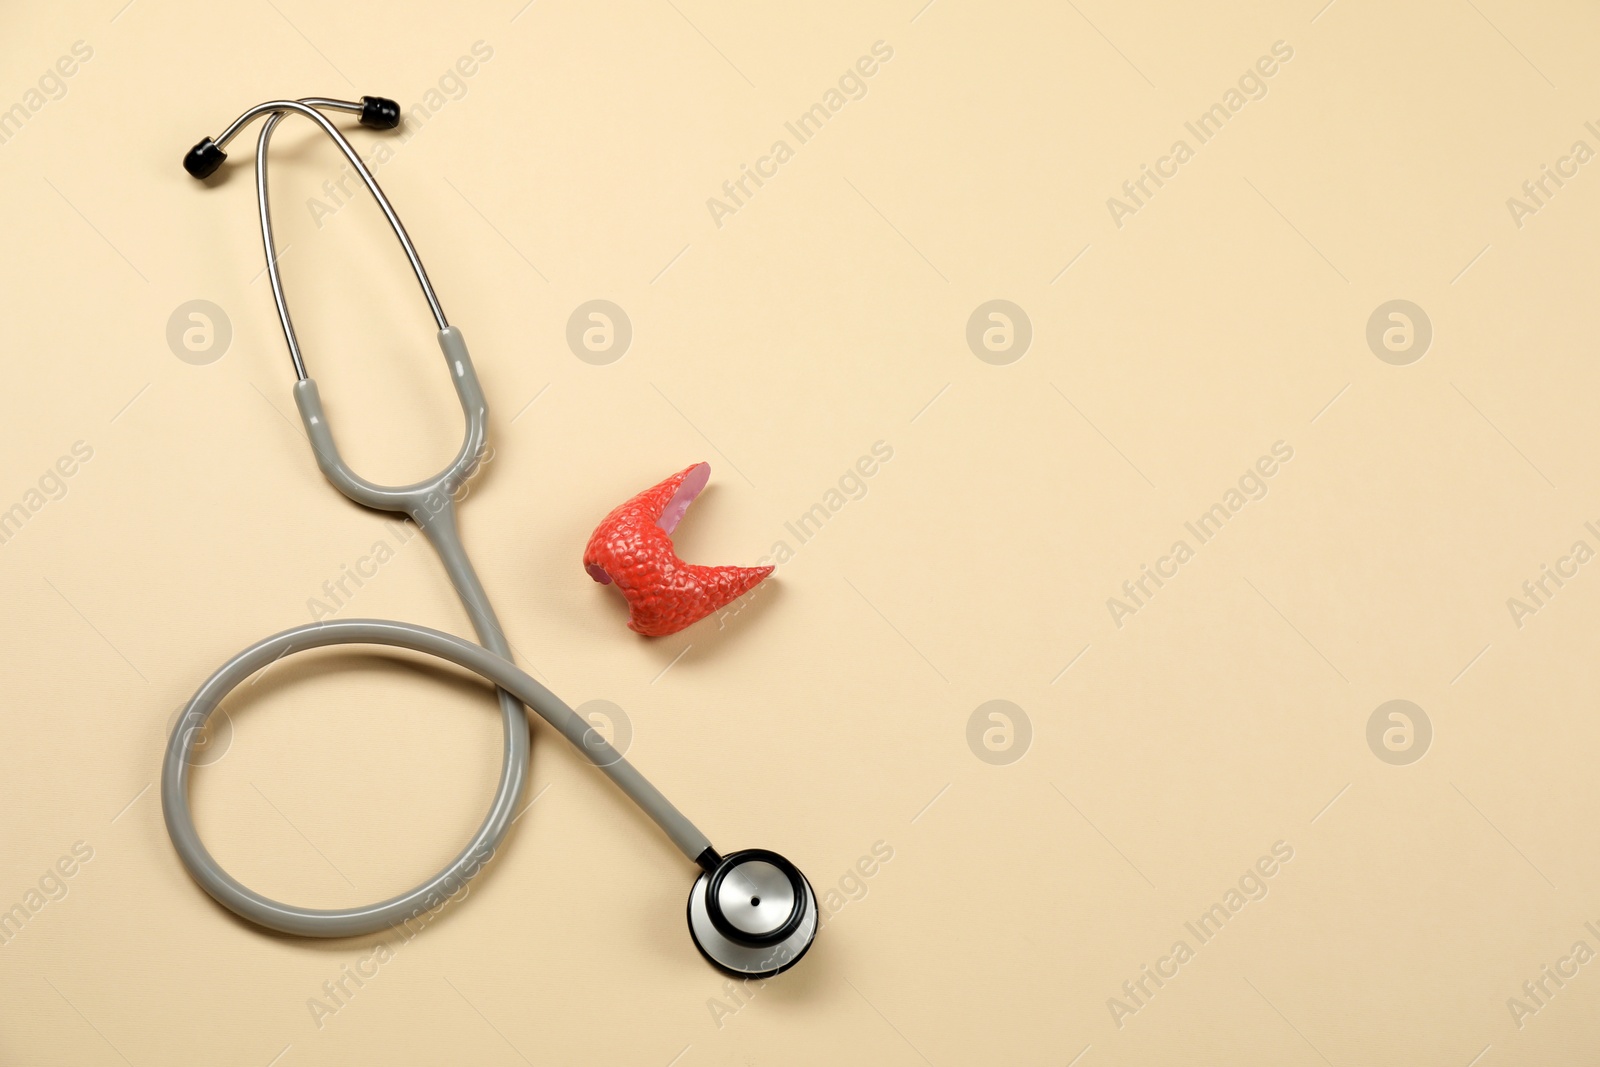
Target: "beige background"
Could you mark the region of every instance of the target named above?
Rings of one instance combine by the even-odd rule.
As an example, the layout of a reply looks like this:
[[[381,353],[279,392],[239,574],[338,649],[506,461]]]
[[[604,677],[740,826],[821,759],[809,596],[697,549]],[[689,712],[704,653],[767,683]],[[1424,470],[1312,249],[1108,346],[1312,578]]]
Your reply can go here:
[[[1600,123],[1593,6],[1477,0],[1208,5],[841,3],[770,9],[706,0],[363,5],[102,0],[7,9],[0,108],[16,103],[79,40],[94,54],[0,151],[0,307],[8,329],[0,508],[19,502],[78,440],[94,454],[0,551],[6,732],[0,751],[0,909],[59,890],[0,951],[0,1061],[19,1064],[677,1063],[1540,1065],[1594,1062],[1600,963],[1591,962],[1519,1027],[1506,1002],[1600,926],[1595,646],[1600,580],[1591,564],[1518,628],[1506,602],[1600,521],[1593,326],[1600,164],[1589,163],[1519,228],[1505,202]],[[263,98],[380,93],[416,105],[445,80],[444,102],[378,172],[473,351],[491,399],[495,457],[462,510],[465,535],[522,662],[573,703],[612,700],[632,722],[631,757],[725,849],[758,844],[792,855],[819,889],[855,888],[803,964],[738,1008],[683,930],[689,866],[611,787],[539,727],[528,810],[488,873],[330,1016],[308,1006],[377,940],[315,943],[264,935],[212,904],[176,861],[152,786],[173,712],[219,662],[259,636],[310,620],[307,601],[392,531],[323,482],[294,421],[290,370],[263,273],[251,177],[255,129],[235,143],[226,178],[201,188],[177,166],[184,149]],[[493,703],[478,683],[400,657],[326,654],[286,663],[228,705],[230,731],[194,789],[202,834],[250,886],[303,904],[355,904],[406,888],[452,854],[488,804],[499,744]],[[285,273],[307,353],[348,457],[383,481],[428,475],[453,452],[461,430],[423,305],[377,212],[364,200],[316,223],[306,203],[339,171],[332,147],[293,122],[279,132],[274,179]],[[715,473],[678,539],[689,559],[752,563],[880,440],[894,456],[739,613],[657,642],[627,632],[621,602],[582,573],[582,541],[609,506],[702,457]],[[1294,450],[1268,487],[1119,629],[1106,605],[1279,440]],[[1294,57],[1120,229],[1105,203],[1281,40]],[[705,205],[880,40],[894,57],[720,229]],[[340,612],[467,628],[449,585],[421,540],[405,545]],[[622,360],[594,367],[567,349],[567,317],[596,297],[624,307],[635,335]],[[990,366],[966,345],[968,316],[997,297],[1022,306],[1035,336],[1020,361]],[[1367,318],[1392,298],[1423,307],[1435,337],[1421,360],[1394,367],[1368,349]],[[1435,734],[1422,760],[1395,767],[1367,747],[1368,718],[1391,698],[1424,708]],[[1024,759],[996,767],[967,747],[973,709],[998,698],[1020,706],[1033,732]],[[223,308],[233,337],[221,359],[194,366],[168,348],[168,317],[195,298]],[[1208,945],[1185,929],[1279,841],[1294,855]],[[1195,955],[1135,1013],[1116,1020],[1108,1002],[1184,938]],[[881,840],[895,857],[861,884],[849,872]],[[48,872],[81,841],[94,857],[59,885]],[[469,79],[447,76],[480,40],[493,54]],[[390,137],[350,127],[364,153]]]

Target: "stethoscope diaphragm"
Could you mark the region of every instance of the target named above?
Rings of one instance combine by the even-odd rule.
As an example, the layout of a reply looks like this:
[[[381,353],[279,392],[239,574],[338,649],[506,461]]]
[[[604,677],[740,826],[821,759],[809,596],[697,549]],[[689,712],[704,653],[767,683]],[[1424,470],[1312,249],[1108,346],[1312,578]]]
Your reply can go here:
[[[768,978],[794,966],[810,947],[819,928],[817,900],[808,882],[796,866],[777,853],[750,848],[714,860],[692,886],[687,907],[688,929],[697,948],[709,962],[735,977]]]

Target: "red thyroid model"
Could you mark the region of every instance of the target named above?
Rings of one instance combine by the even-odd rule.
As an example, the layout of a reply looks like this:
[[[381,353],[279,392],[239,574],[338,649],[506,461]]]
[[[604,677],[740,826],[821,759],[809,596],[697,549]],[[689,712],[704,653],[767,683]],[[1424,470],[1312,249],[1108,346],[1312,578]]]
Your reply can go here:
[[[584,566],[593,579],[602,584],[616,584],[630,606],[629,628],[645,636],[666,636],[684,629],[746,593],[772,573],[774,567],[709,567],[686,563],[676,555],[670,535],[710,478],[710,465],[702,461],[635,496],[609,513],[593,532],[584,553]]]

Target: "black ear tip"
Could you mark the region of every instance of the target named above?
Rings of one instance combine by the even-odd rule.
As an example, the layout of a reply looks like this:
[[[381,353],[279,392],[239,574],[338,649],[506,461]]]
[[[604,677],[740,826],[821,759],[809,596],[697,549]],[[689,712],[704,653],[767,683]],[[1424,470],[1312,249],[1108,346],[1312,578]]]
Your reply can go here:
[[[183,162],[184,169],[192,176],[198,179],[204,179],[214,173],[226,159],[226,154],[210,137],[206,137],[192,148],[185,156]]]
[[[359,121],[364,126],[376,129],[394,129],[400,124],[400,108],[397,102],[391,99],[374,96],[362,96],[361,101],[363,106]]]

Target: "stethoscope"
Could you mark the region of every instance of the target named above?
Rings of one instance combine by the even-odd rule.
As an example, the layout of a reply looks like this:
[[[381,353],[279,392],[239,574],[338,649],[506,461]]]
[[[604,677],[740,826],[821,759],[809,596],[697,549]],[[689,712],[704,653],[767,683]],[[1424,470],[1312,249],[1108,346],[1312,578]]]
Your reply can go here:
[[[450,325],[406,230],[368,169],[322,110],[358,113],[362,126],[388,130],[400,125],[396,102],[368,95],[360,103],[316,98],[265,102],[245,112],[215,138],[205,138],[184,157],[184,169],[201,180],[215,172],[227,158],[223,149],[249,122],[264,116],[255,165],[262,236],[272,291],[297,378],[293,394],[319,467],[337,489],[357,504],[411,518],[434,546],[470,618],[482,645],[412,623],[366,619],[319,622],[287,630],[257,642],[228,661],[201,686],[182,711],[165,750],[160,791],[167,828],[179,856],[195,880],[218,902],[253,923],[293,935],[327,937],[363,935],[414,921],[457,895],[491,858],[516,815],[528,773],[530,733],[523,706],[532,708],[605,774],[661,828],[683,854],[703,869],[691,889],[686,913],[692,940],[709,962],[736,976],[767,977],[793,966],[809,948],[819,927],[816,896],[798,867],[774,852],[752,849],[721,856],[702,833],[581,716],[510,661],[511,649],[460,539],[455,515],[457,499],[487,450],[485,397],[459,329]],[[241,884],[217,863],[196,832],[187,792],[193,753],[209,717],[236,686],[289,654],[346,643],[386,645],[431,655],[474,672],[497,686],[505,742],[499,782],[488,813],[470,841],[451,862],[422,884],[388,900],[355,908],[311,909],[271,900]],[[408,486],[379,486],[355,474],[340,457],[315,382],[308,376],[283,293],[268,198],[267,153],[273,130],[289,114],[305,115],[331,138],[373,195],[402,247],[438,325],[438,341],[467,422],[464,442],[454,460],[436,476]]]

